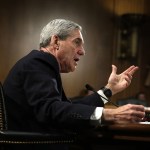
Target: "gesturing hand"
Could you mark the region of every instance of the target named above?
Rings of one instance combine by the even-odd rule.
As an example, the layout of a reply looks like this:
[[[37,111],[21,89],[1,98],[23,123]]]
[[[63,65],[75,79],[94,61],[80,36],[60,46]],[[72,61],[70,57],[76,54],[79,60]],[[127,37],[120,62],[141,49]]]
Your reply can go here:
[[[113,95],[114,94],[115,94],[122,91],[130,85],[132,78],[133,74],[138,70],[138,67],[133,65],[128,68],[123,72],[121,74],[117,74],[117,67],[114,65],[112,65],[112,71],[108,80],[108,84],[105,86],[110,89],[111,89]]]

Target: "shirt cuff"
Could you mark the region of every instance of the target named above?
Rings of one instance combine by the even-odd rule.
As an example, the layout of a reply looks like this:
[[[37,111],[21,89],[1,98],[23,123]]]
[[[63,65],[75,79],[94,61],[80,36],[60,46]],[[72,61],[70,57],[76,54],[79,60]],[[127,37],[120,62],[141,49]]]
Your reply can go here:
[[[104,99],[105,98],[108,99],[105,95],[101,89],[100,91],[99,89],[98,94],[104,96],[100,98],[103,100],[103,101],[105,105],[108,101]],[[104,98],[103,98],[103,97],[104,97]]]
[[[97,126],[101,124],[101,120],[103,109],[103,107],[96,107],[95,111],[93,113],[90,118],[91,122],[91,125]]]

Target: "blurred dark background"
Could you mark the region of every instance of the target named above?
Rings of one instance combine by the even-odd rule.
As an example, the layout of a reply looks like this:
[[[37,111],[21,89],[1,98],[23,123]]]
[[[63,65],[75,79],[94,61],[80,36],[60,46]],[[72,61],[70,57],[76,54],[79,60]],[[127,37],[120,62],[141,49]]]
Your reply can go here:
[[[69,19],[78,23],[83,27],[83,33],[85,44],[86,55],[81,60],[75,72],[67,74],[62,74],[63,84],[68,97],[73,97],[78,95],[84,88],[85,84],[89,83],[97,90],[106,84],[111,71],[111,65],[114,64],[118,67],[118,74],[131,65],[138,65],[140,69],[134,76],[131,86],[124,91],[116,95],[112,99],[113,101],[134,95],[140,91],[144,91],[150,104],[150,23],[149,19],[150,13],[150,0],[53,0],[0,0],[1,3],[0,8],[0,80],[3,82],[10,69],[18,59],[30,52],[33,49],[38,49],[40,30],[51,20],[57,18]]]

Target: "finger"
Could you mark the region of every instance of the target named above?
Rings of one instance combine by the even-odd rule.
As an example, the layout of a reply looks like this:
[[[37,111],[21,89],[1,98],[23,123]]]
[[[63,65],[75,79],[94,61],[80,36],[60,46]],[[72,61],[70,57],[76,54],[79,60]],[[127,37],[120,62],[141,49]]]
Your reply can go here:
[[[145,107],[143,105],[139,105],[133,104],[132,106],[135,110],[145,112]]]
[[[131,76],[128,72],[126,75],[127,79],[128,77],[131,81],[132,79],[132,74]]]
[[[138,67],[134,67],[133,69],[129,71],[129,74],[132,76],[139,68]]]
[[[124,79],[126,80],[127,83],[126,84],[127,87],[131,82],[131,79],[128,77],[126,75]]]
[[[133,116],[139,118],[140,122],[145,116],[145,109],[143,105],[139,105],[133,104],[132,107],[135,111],[133,111]]]
[[[136,116],[135,115],[132,119],[132,122],[140,122],[144,119],[143,118]]]
[[[133,116],[134,117],[136,121],[142,121],[142,120],[145,116],[145,112],[138,111],[137,110]]]
[[[132,71],[133,67],[134,68],[136,67],[133,65],[131,66],[124,71],[123,73],[125,73],[125,74],[131,71]]]
[[[131,84],[132,76],[130,74],[126,74],[124,77],[124,78],[126,82],[126,87],[130,85]]]

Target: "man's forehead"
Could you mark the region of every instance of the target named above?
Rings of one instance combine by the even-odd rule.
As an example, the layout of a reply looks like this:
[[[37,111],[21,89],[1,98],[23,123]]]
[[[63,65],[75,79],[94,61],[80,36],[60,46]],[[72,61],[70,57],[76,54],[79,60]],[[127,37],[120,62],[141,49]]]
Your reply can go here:
[[[83,43],[84,43],[84,40],[82,34],[80,30],[75,30],[71,32],[71,37],[72,37],[77,40],[78,40]]]

